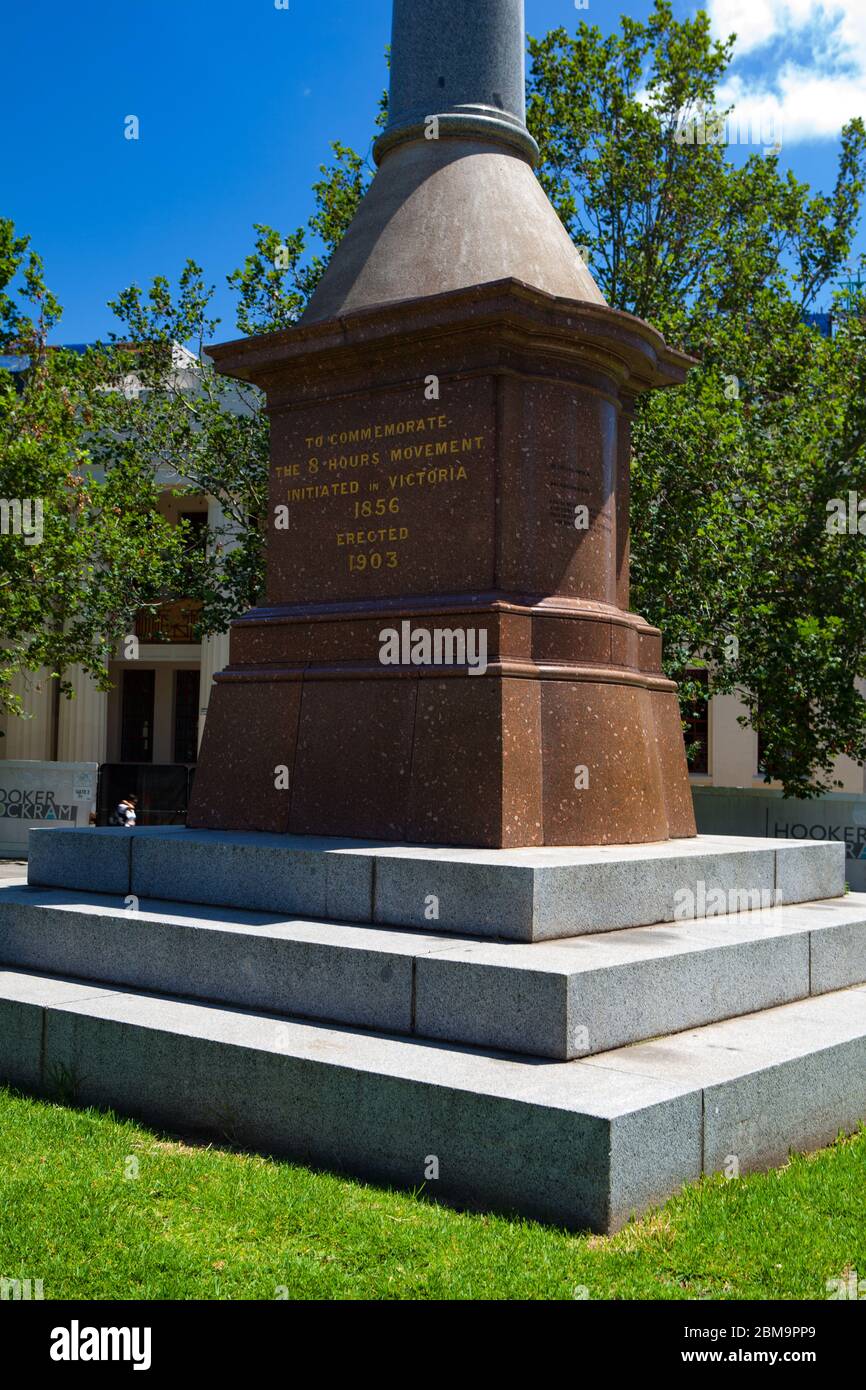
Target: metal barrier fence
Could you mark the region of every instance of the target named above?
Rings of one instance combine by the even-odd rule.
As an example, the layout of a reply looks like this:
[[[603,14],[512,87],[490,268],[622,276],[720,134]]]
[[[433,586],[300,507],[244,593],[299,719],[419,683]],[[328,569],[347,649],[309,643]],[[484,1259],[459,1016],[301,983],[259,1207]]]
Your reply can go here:
[[[136,820],[137,825],[181,825],[185,823],[195,769],[181,764],[107,764],[100,765],[97,798],[96,821],[97,825],[110,825],[119,802],[132,795],[137,797]]]

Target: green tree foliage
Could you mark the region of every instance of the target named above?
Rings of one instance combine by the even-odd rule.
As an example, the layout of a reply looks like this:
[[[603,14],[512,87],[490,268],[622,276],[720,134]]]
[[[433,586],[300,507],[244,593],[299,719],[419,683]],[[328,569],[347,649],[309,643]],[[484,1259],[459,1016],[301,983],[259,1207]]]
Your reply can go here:
[[[845,267],[860,216],[866,164],[866,130],[858,118],[844,130],[833,192],[819,195],[780,167],[779,151],[771,147],[738,160],[726,143],[715,94],[733,53],[734,41],[713,42],[705,12],[679,23],[667,0],[659,0],[645,24],[623,17],[620,32],[606,37],[587,24],[531,42],[530,123],[543,152],[540,176],[575,241],[586,248],[590,266],[610,305],[648,319],[699,360],[685,387],[641,400],[636,421],[632,508],[633,606],[664,630],[666,668],[690,698],[700,694],[687,672],[706,663],[710,693],[738,691],[761,738],[766,779],[779,778],[790,795],[809,795],[832,786],[831,770],[839,753],[866,759],[866,706],[854,683],[866,675],[866,537],[828,531],[828,504],[855,491],[866,500],[863,316],[838,314],[832,341],[804,322],[804,312],[829,299]]]
[[[119,639],[132,631],[136,610],[158,599],[182,555],[178,537],[156,512],[157,492],[152,471],[122,451],[105,470],[94,469],[89,444],[101,373],[94,356],[48,349],[47,337],[60,322],[61,308],[45,285],[41,261],[8,220],[0,220],[0,354],[27,358],[29,368],[15,379],[9,371],[0,371],[0,492],[5,520],[0,541],[0,709],[18,713],[21,701],[12,686],[16,675],[46,671],[67,697],[73,693],[65,672],[77,662],[107,689],[107,664]]]
[[[209,526],[202,546],[189,549],[176,596],[201,601],[200,635],[225,630],[232,619],[258,601],[263,575],[263,532],[268,486],[268,428],[259,391],[217,374],[205,353],[206,343],[214,338],[219,321],[209,312],[214,290],[204,281],[201,268],[189,260],[174,292],[166,279],[156,278],[146,295],[137,285],[126,290],[111,304],[122,330],[102,355],[109,391],[102,394],[97,417],[94,450],[104,460],[124,451],[157,474],[162,486],[181,496],[211,496],[220,506],[222,517]],[[250,262],[264,255],[275,233],[261,229],[257,251],[244,270],[249,288],[241,313],[254,318],[266,296],[273,304],[274,324],[282,324],[293,298],[292,269],[281,270],[273,283],[250,267]]]
[[[255,388],[220,376],[206,355],[206,344],[216,338],[220,320],[212,315],[214,287],[206,284],[200,266],[188,260],[174,291],[165,277],[156,278],[146,293],[136,286],[125,289],[111,305],[120,327],[103,359],[113,390],[102,397],[98,432],[100,457],[108,458],[122,446],[144,467],[151,459],[180,494],[209,495],[219,503],[223,520],[209,527],[204,546],[189,554],[183,580],[184,596],[202,602],[201,634],[224,631],[231,620],[261,600],[264,578],[264,532],[268,499],[269,433],[263,395]],[[369,181],[370,169],[356,152],[335,143],[335,164],[323,167],[313,189],[314,211],[307,226],[285,236],[265,224],[256,224],[253,250],[226,281],[236,296],[236,329],[242,336],[279,332],[296,323],[352,218]],[[195,370],[178,368],[176,345],[186,345],[200,364]],[[133,380],[141,389],[132,392],[125,387]]]

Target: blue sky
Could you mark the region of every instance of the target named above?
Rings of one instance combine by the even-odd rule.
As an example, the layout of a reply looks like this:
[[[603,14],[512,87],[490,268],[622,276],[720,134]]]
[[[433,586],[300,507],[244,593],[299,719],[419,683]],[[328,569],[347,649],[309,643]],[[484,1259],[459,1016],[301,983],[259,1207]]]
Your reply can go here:
[[[146,284],[158,272],[174,279],[187,256],[195,257],[220,288],[219,304],[224,320],[219,336],[232,337],[231,298],[222,288],[225,274],[239,264],[251,246],[253,222],[266,222],[288,232],[306,221],[311,209],[310,187],[335,138],[367,151],[379,95],[386,81],[383,52],[390,30],[391,0],[290,0],[290,10],[276,10],[274,0],[75,0],[7,5],[3,21],[5,131],[0,177],[0,215],[11,217],[45,258],[48,279],[66,309],[59,339],[75,342],[106,335],[114,324],[105,302],[130,283]],[[708,0],[719,30],[743,33],[742,57],[732,73],[731,96],[762,111],[774,103],[782,117],[783,158],[801,178],[828,189],[832,182],[839,125],[858,105],[866,116],[866,0],[834,0],[825,8],[811,0]],[[527,27],[533,35],[586,18],[608,32],[623,10],[637,18],[647,15],[649,0],[621,6],[594,0],[580,13],[572,0],[527,0]],[[140,140],[124,139],[124,118],[139,116]],[[693,13],[695,5],[679,0],[677,14]]]

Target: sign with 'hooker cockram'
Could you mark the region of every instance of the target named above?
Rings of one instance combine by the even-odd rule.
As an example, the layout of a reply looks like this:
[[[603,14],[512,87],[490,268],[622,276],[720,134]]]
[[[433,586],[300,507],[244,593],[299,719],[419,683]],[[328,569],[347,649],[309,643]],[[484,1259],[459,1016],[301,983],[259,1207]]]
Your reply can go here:
[[[0,856],[25,858],[30,827],[57,824],[87,826],[96,799],[98,763],[59,763],[15,760],[0,762]]]

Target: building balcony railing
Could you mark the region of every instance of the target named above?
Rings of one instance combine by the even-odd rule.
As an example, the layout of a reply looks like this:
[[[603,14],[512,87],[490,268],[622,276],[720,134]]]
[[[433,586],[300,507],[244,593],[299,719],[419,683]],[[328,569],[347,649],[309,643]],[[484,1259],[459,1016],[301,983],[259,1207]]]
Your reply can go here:
[[[159,605],[154,612],[143,610],[136,616],[135,635],[144,644],[197,644],[200,640],[195,631],[202,608],[200,601],[186,600],[174,600]]]

